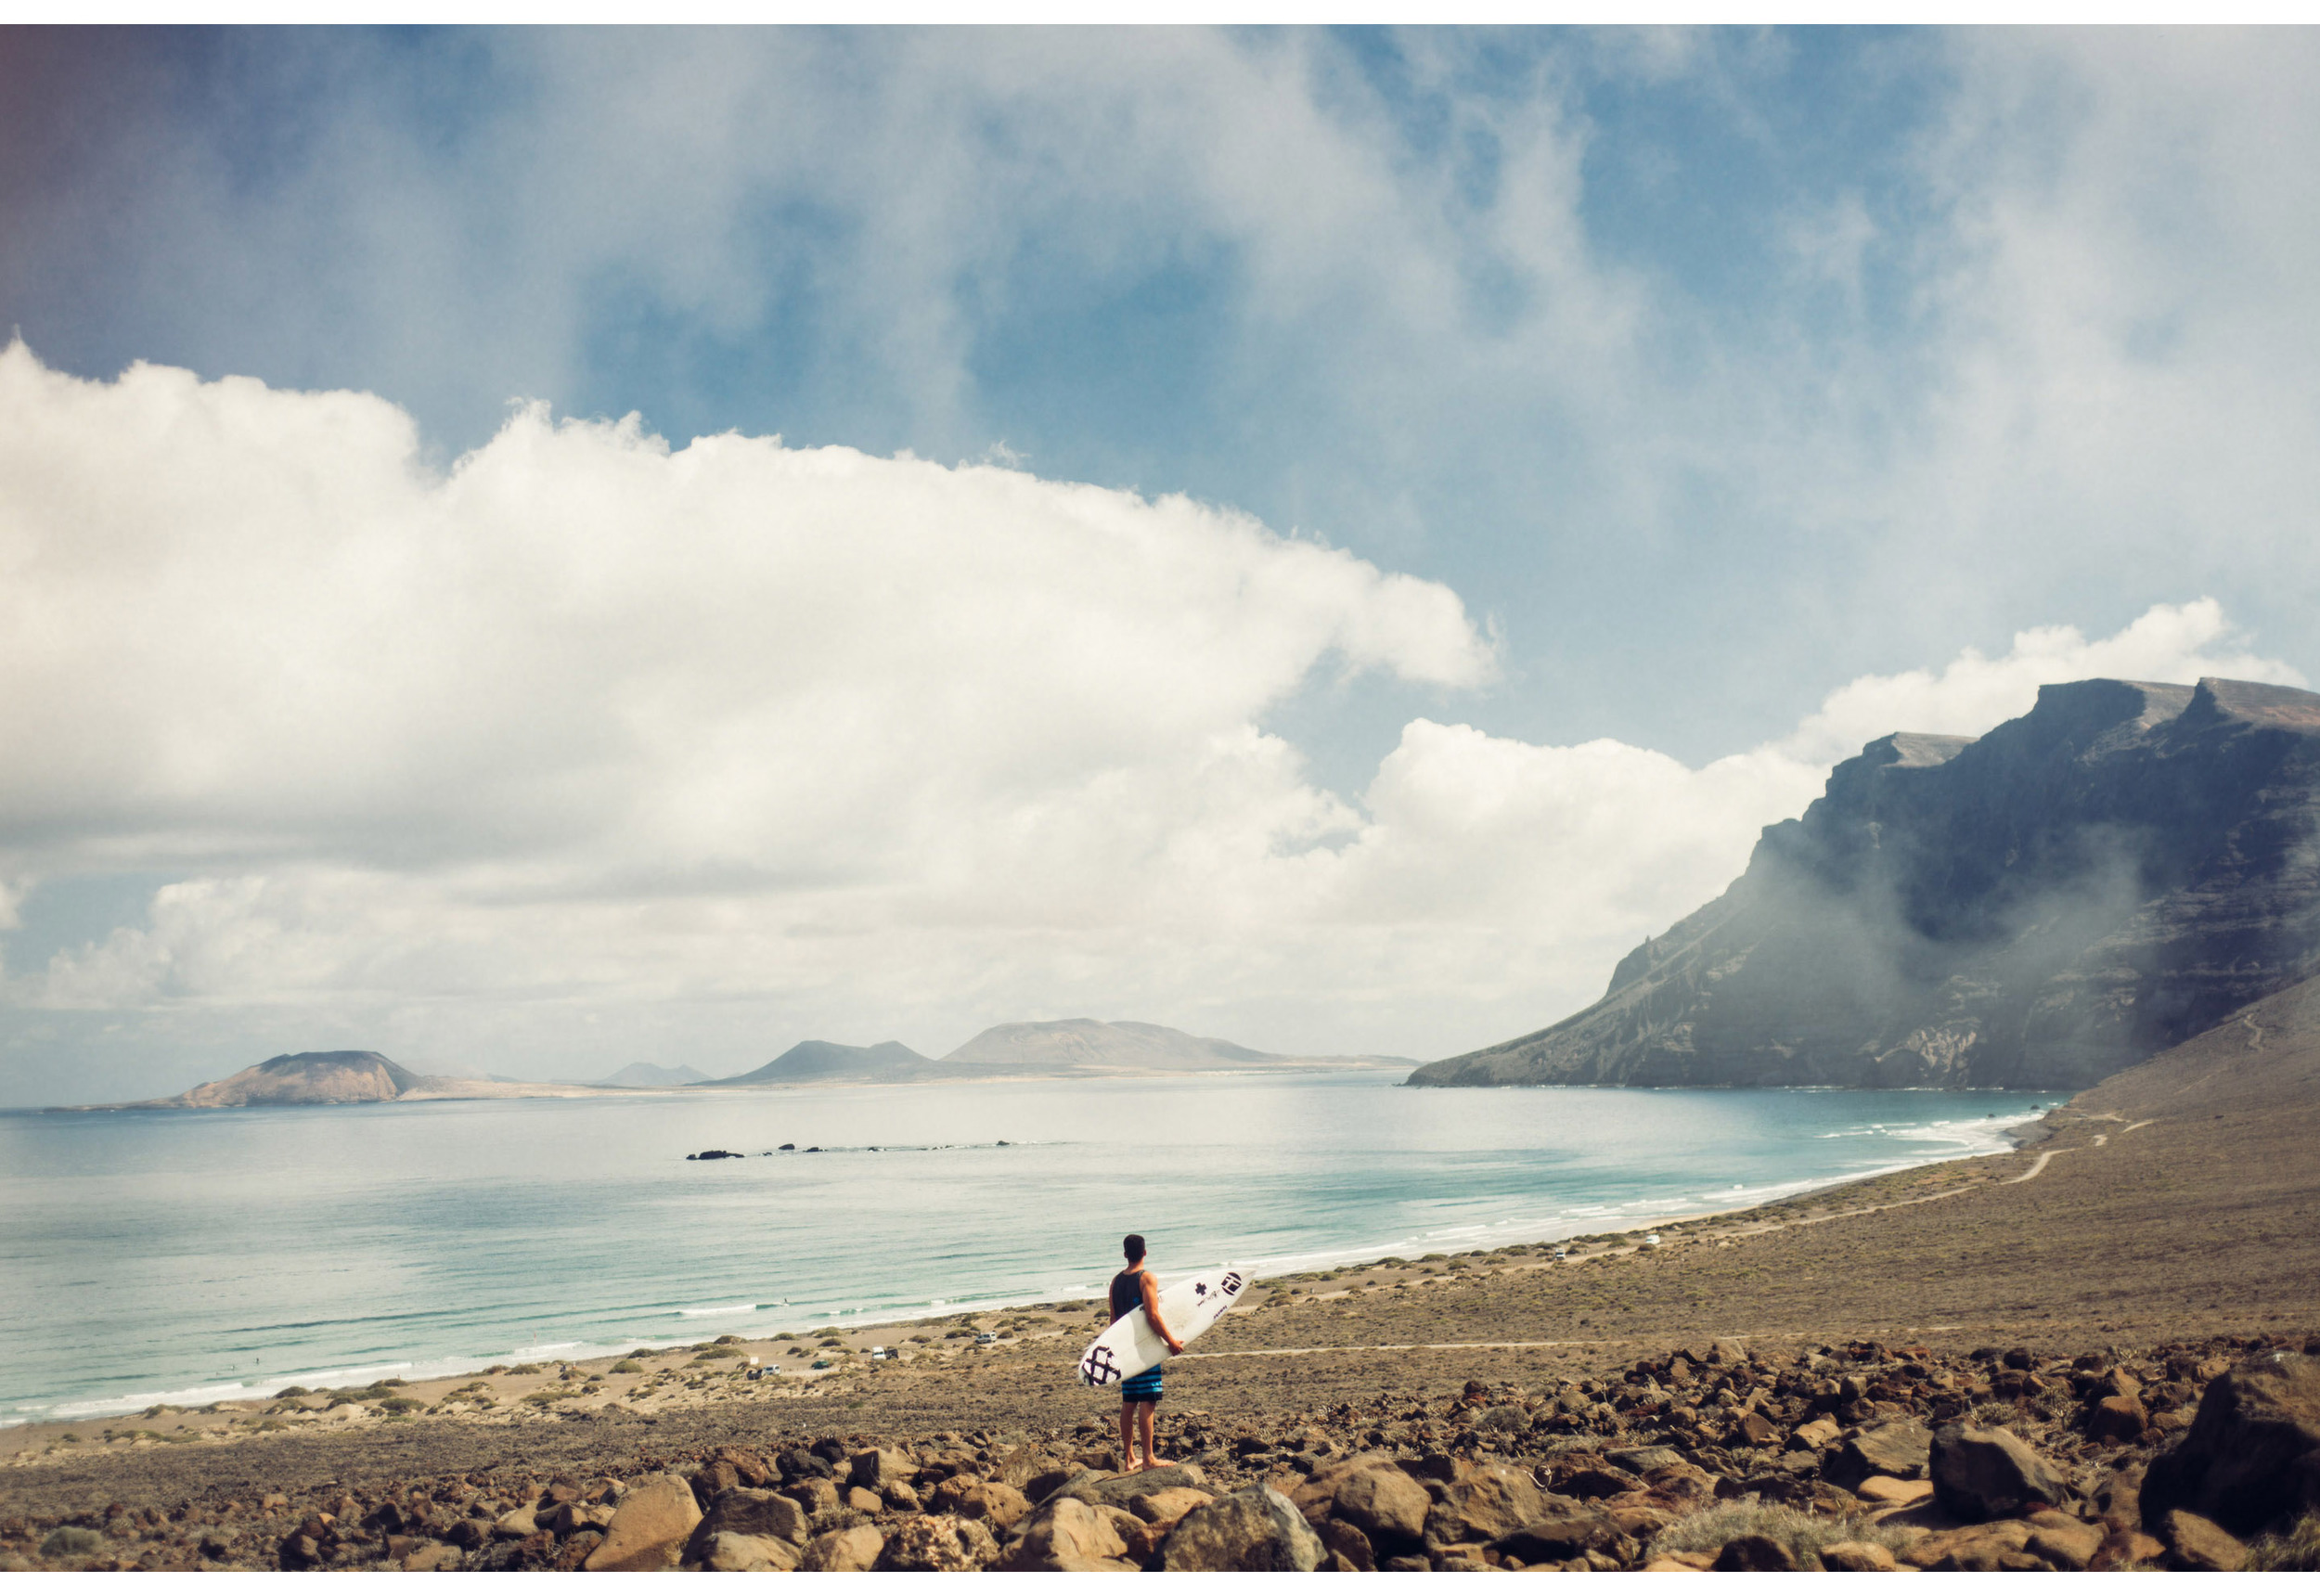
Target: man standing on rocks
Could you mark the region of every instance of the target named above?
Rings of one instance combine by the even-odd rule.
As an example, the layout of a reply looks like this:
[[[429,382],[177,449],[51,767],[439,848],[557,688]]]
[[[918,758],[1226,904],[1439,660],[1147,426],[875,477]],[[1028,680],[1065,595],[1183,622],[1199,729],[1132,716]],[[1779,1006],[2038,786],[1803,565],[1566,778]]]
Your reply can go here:
[[[1166,1466],[1156,1457],[1154,1435],[1156,1408],[1163,1396],[1162,1367],[1157,1365],[1122,1384],[1122,1405],[1119,1423],[1124,1471],[1135,1472]],[[1146,1243],[1141,1233],[1125,1236],[1122,1248],[1128,1265],[1110,1283],[1109,1305],[1113,1323],[1141,1306],[1153,1328],[1173,1354],[1183,1352],[1183,1345],[1166,1327],[1161,1316],[1156,1282],[1145,1265]],[[1141,1442],[1141,1463],[1137,1461],[1139,1435]]]

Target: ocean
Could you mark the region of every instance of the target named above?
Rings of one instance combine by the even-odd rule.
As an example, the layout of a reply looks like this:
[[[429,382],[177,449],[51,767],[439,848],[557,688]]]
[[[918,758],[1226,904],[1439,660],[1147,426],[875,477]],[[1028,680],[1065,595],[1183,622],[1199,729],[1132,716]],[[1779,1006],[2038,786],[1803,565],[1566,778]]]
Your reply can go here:
[[[1120,1234],[1142,1231],[1160,1274],[1231,1259],[1263,1276],[1390,1255],[1414,1256],[1625,1229],[1663,1216],[1748,1204],[1883,1170],[2001,1149],[2004,1132],[2055,1100],[2005,1093],[1402,1089],[1399,1072],[1347,1070],[1311,1075],[796,1089],[768,1092],[234,1110],[0,1114],[0,1423],[82,1418],[403,1375],[410,1379],[510,1362],[1097,1294],[1115,1268]],[[750,1156],[700,1163],[685,1155],[711,1148]]]

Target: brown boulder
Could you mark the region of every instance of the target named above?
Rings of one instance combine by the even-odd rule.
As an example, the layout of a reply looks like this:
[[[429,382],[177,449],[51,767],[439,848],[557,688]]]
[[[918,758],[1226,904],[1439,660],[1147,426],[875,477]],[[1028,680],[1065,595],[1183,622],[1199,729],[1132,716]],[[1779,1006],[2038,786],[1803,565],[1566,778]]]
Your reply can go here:
[[[690,1484],[671,1473],[645,1474],[631,1484],[621,1499],[602,1542],[587,1558],[584,1567],[591,1571],[651,1571],[676,1567],[685,1545],[702,1516]]]
[[[1551,1500],[1527,1473],[1503,1464],[1485,1463],[1459,1469],[1428,1513],[1423,1529],[1427,1541],[1438,1545],[1491,1541],[1546,1515]]]
[[[1865,1427],[1847,1436],[1823,1467],[1823,1478],[1849,1490],[1873,1475],[1905,1480],[1926,1477],[1933,1435],[1923,1423],[1914,1419],[1900,1419]]]
[[[1631,1562],[1637,1553],[1636,1542],[1608,1512],[1595,1505],[1560,1498],[1546,1498],[1543,1511],[1530,1521],[1491,1540],[1491,1549],[1528,1564],[1564,1561],[1593,1551],[1621,1563]]]
[[[702,1561],[701,1549],[711,1536],[728,1533],[748,1537],[773,1537],[801,1547],[809,1538],[809,1522],[804,1508],[789,1495],[738,1487],[719,1496],[695,1531],[689,1557]]]
[[[802,1477],[782,1487],[780,1493],[798,1502],[811,1517],[819,1517],[835,1511],[842,1504],[839,1487],[831,1479],[819,1477]]]
[[[1834,1572],[1859,1573],[1896,1571],[1899,1564],[1889,1549],[1872,1542],[1841,1541],[1824,1546],[1817,1554],[1824,1569]]]
[[[2129,1443],[2140,1436],[2148,1424],[2148,1415],[2142,1402],[2135,1396],[2114,1395],[2100,1398],[2087,1411],[2083,1423],[2085,1433],[2094,1439]]]
[[[1880,1505],[1904,1504],[1924,1499],[1932,1494],[1933,1487],[1930,1482],[1920,1480],[1903,1481],[1882,1475],[1872,1475],[1853,1487],[1854,1494],[1862,1500]]]
[[[1748,1534],[1728,1540],[1719,1551],[1711,1569],[1720,1572],[1795,1573],[1799,1565],[1793,1552],[1781,1541],[1760,1534]]]
[[[1841,1427],[1835,1420],[1823,1415],[1798,1426],[1793,1434],[1792,1440],[1798,1448],[1813,1450],[1823,1450],[1836,1444],[1841,1436]]]
[[[1004,1536],[1031,1512],[1031,1504],[1022,1492],[998,1479],[976,1481],[967,1488],[953,1494],[947,1510],[961,1518],[983,1523],[994,1535]]]
[[[780,1538],[718,1532],[699,1544],[701,1552],[697,1560],[701,1569],[716,1572],[785,1572],[797,1568],[800,1557],[798,1547]]]
[[[1915,1568],[1950,1572],[1989,1572],[2037,1564],[2025,1550],[2033,1530],[2026,1522],[2009,1519],[1926,1536],[1900,1551],[1898,1560]]]
[[[2166,1550],[2161,1542],[2137,1529],[2120,1527],[2112,1529],[2087,1564],[2088,1570],[2097,1572],[2120,1571],[2143,1566],[2160,1557]]]
[[[986,1567],[998,1558],[999,1548],[989,1529],[976,1520],[947,1515],[918,1514],[906,1518],[890,1529],[875,1564],[876,1570],[900,1572],[971,1572]]]
[[[1015,1448],[992,1467],[991,1476],[1027,1494],[1030,1482],[1054,1469],[1057,1461],[1051,1455],[1034,1446],[1025,1445]]]
[[[866,1572],[875,1565],[883,1548],[883,1537],[871,1525],[861,1525],[827,1532],[809,1542],[799,1561],[799,1570],[808,1572]]]
[[[2046,1511],[2031,1513],[2028,1520],[2033,1529],[2024,1549],[2058,1569],[2084,1570],[2106,1539],[2105,1526],[2084,1522],[2057,1512]]]
[[[2008,1430],[1952,1423],[1933,1433],[1928,1466],[1940,1505],[1963,1520],[1978,1521],[2005,1518],[2025,1511],[2033,1503],[2055,1506],[2071,1494],[2068,1477]]]
[[[2110,1528],[2139,1528],[2142,1523],[2139,1495],[2145,1474],[2143,1466],[2133,1464],[2097,1482],[2092,1493],[2092,1500],[2104,1524]]]
[[[1171,1526],[1188,1512],[1214,1498],[1214,1493],[1192,1487],[1175,1487],[1139,1494],[1128,1502],[1128,1511],[1147,1525],[1166,1527]]]
[[[1154,1470],[1107,1476],[1090,1474],[1074,1478],[1065,1488],[1066,1493],[1091,1503],[1123,1507],[1135,1496],[1169,1487],[1207,1487],[1207,1476],[1197,1464],[1175,1464]]]
[[[1637,1489],[1642,1483],[1625,1472],[1606,1467],[1580,1468],[1555,1482],[1555,1493],[1577,1499],[1589,1500],[1618,1496]]]
[[[2140,1495],[2144,1523],[2156,1525],[2170,1511],[2181,1509],[2210,1520],[2236,1536],[2251,1535],[2320,1509],[2320,1358],[2275,1352],[2220,1374],[2204,1390],[2194,1421],[2179,1445],[2151,1462]]]
[[[917,1472],[917,1465],[909,1456],[897,1450],[886,1448],[871,1448],[854,1454],[850,1461],[848,1479],[852,1486],[878,1492],[897,1482],[909,1482]]]
[[[2166,1512],[2158,1525],[2159,1536],[2184,1567],[2201,1572],[2232,1572],[2240,1569],[2248,1559],[2247,1548],[2241,1541],[2210,1519],[2176,1508]]]
[[[1268,1487],[1257,1486],[1212,1501],[1186,1513],[1168,1535],[1162,1550],[1162,1567],[1167,1572],[1309,1572],[1323,1561],[1327,1551],[1290,1499]]]
[[[1434,1504],[1426,1490],[1387,1457],[1375,1453],[1362,1455],[1316,1473],[1294,1492],[1293,1501],[1315,1525],[1331,1517],[1357,1528],[1381,1556],[1418,1551],[1423,1542],[1427,1514]]]
[[[1341,1560],[1347,1571],[1373,1572],[1378,1567],[1376,1548],[1363,1531],[1349,1523],[1333,1517],[1320,1519],[1312,1526],[1332,1557],[1328,1566],[1331,1571],[1341,1571],[1337,1565]]]
[[[1136,1565],[1126,1560],[1127,1541],[1109,1511],[1097,1508],[1075,1497],[1057,1496],[1043,1503],[1025,1524],[1023,1533],[1010,1545],[1000,1566],[1007,1571],[1085,1572],[1113,1570],[1133,1571]]]

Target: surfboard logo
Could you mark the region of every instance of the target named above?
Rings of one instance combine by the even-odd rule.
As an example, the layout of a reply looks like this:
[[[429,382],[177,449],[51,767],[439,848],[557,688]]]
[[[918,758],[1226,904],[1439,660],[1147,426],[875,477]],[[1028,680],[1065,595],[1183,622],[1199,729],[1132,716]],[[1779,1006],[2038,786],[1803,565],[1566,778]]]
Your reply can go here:
[[[1112,1347],[1099,1343],[1089,1349],[1080,1365],[1080,1371],[1084,1383],[1099,1387],[1117,1381],[1122,1378]]]
[[[1222,1278],[1219,1284],[1224,1294],[1229,1297],[1237,1294],[1244,1282],[1240,1274],[1236,1272],[1228,1272]]]

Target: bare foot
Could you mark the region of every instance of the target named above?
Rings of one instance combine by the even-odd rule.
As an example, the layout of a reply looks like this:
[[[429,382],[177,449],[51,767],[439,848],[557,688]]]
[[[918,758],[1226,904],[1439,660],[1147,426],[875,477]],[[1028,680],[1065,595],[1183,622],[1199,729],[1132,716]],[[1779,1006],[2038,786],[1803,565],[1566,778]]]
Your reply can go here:
[[[1130,1472],[1148,1472],[1172,1466],[1172,1461],[1151,1458]]]

